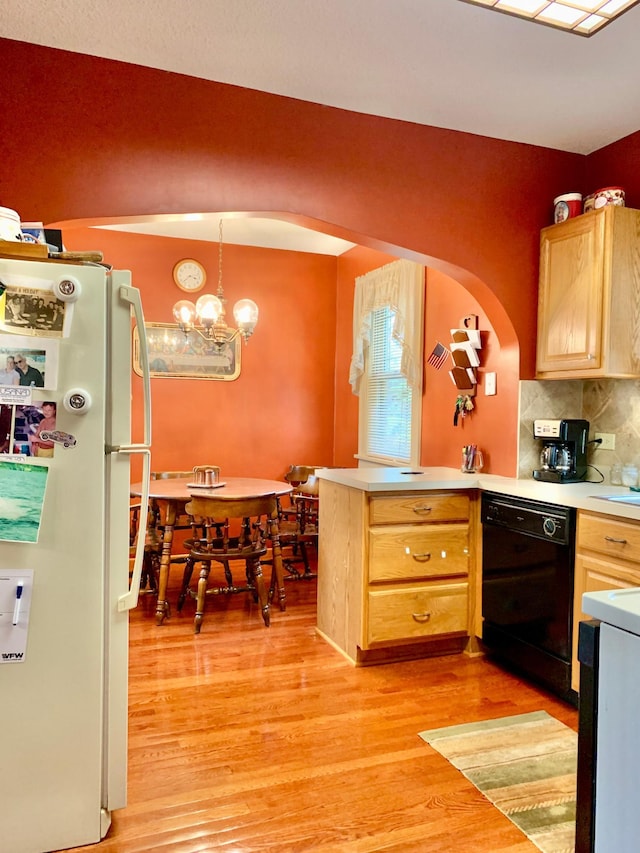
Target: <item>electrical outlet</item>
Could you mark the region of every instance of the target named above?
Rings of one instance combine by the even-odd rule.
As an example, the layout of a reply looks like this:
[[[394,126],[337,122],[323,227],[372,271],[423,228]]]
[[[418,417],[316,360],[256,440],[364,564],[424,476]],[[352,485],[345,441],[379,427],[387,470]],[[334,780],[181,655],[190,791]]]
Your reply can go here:
[[[615,450],[615,434],[595,433],[595,439],[601,439],[601,442],[598,446],[599,449],[606,450]]]

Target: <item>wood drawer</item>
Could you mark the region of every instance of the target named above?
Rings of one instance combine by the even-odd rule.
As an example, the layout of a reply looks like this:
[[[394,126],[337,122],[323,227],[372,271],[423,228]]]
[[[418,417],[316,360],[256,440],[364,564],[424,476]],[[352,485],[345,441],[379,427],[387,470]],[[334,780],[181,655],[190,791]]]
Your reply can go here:
[[[369,532],[369,582],[407,580],[469,574],[469,558],[468,524],[417,525],[413,524],[373,528]]]
[[[449,521],[467,521],[469,517],[469,496],[464,493],[432,494],[426,493],[422,495],[410,494],[403,496],[372,496],[369,503],[370,513],[370,524],[392,524]]]
[[[425,638],[431,636],[454,633],[467,634],[468,583],[455,584],[423,584],[390,589],[368,590],[368,616],[367,641],[368,645],[389,641]]]
[[[577,549],[595,551],[614,559],[622,559],[634,562],[640,562],[640,525],[632,522],[611,517],[584,513],[580,512],[578,516]]]

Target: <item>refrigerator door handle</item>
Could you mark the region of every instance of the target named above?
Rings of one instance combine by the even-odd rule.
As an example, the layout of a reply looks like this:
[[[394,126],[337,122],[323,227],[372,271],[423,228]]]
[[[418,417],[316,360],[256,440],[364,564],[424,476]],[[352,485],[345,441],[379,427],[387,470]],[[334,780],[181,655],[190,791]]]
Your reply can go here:
[[[137,606],[141,581],[145,544],[146,519],[148,515],[149,495],[150,468],[151,454],[149,448],[140,445],[136,446],[120,447],[118,452],[135,453],[142,455],[142,487],[140,517],[141,524],[137,539],[133,570],[128,592],[118,597],[117,608],[120,612],[130,610]]]
[[[146,523],[148,513],[149,497],[151,429],[151,397],[147,339],[140,292],[137,288],[122,284],[119,289],[120,298],[132,306],[137,327],[139,342],[139,354],[143,384],[144,412],[143,443],[138,444],[119,445],[108,449],[113,452],[140,454],[143,461],[141,507],[141,519]],[[128,592],[118,598],[118,611],[126,611],[135,608],[138,601],[142,572],[145,542],[145,535],[138,535],[132,576]]]
[[[140,292],[137,288],[125,285],[120,285],[120,297],[132,306],[137,327],[139,343],[139,357],[143,383],[144,411],[144,429],[142,446],[151,447],[151,401],[150,376],[146,330]]]

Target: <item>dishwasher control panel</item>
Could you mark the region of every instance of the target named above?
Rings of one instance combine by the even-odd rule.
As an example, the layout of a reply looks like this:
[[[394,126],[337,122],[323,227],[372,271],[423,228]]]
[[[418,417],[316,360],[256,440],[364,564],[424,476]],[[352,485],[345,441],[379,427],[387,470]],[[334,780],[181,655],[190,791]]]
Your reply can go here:
[[[484,492],[482,496],[482,523],[504,527],[528,535],[551,540],[563,544],[569,544],[572,540],[575,521],[575,509],[526,499]]]

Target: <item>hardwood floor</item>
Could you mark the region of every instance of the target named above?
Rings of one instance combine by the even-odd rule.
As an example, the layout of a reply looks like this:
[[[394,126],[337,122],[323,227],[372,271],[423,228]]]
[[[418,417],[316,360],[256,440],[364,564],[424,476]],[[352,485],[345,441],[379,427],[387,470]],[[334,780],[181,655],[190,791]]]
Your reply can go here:
[[[97,853],[139,853],[144,850],[180,853],[277,851],[281,853],[370,853],[375,850],[414,853],[536,853],[537,849],[454,768],[417,736],[420,730],[543,709],[576,729],[577,711],[481,658],[470,659],[461,655],[355,669],[315,634],[315,582],[288,582],[286,614],[273,609],[270,629],[265,628],[258,610],[244,595],[210,600],[200,636],[193,635],[193,602],[188,602],[182,614],[175,612],[177,569],[171,590],[172,618],[157,628],[154,617],[155,598],[145,597],[131,617],[129,806],[114,813],[113,825],[102,845],[75,849]]]

